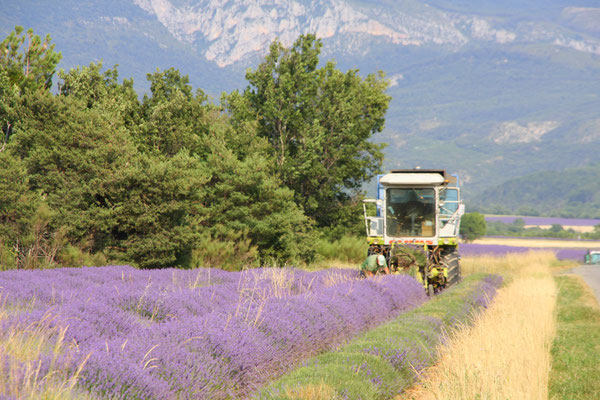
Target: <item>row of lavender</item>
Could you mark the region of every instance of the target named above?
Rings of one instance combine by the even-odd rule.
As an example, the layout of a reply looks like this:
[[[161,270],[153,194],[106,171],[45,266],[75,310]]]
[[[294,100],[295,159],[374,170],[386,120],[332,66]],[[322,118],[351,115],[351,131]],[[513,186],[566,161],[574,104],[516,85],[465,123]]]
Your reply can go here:
[[[0,273],[0,289],[13,315],[0,323],[0,332],[6,332],[16,324],[27,324],[44,319],[54,326],[67,327],[65,341],[72,346],[58,361],[73,372],[88,357],[78,383],[82,388],[102,397],[117,398],[163,399],[178,398],[217,399],[246,397],[262,385],[292,368],[306,358],[327,350],[407,310],[422,304],[426,299],[421,286],[412,278],[405,276],[388,276],[378,279],[360,280],[356,270],[327,270],[312,272],[288,269],[269,269],[232,272],[210,269],[187,271],[177,270],[143,271],[125,266],[99,268],[63,269],[40,271],[9,271]],[[51,354],[41,361],[41,373],[53,363]]]
[[[438,355],[435,349],[439,346],[449,329],[471,323],[473,313],[489,305],[503,281],[501,276],[475,274],[467,277],[462,284],[444,292],[420,308],[405,314],[362,335],[333,352],[325,353],[304,362],[301,367],[275,381],[261,391],[255,398],[265,400],[278,400],[303,398],[301,394],[315,392],[314,388],[320,388],[321,392],[327,395],[318,398],[375,400],[392,399],[414,383],[423,370],[435,363]]]
[[[559,260],[573,260],[582,261],[587,250],[584,248],[571,248],[539,247],[535,248],[523,246],[514,246],[491,244],[485,244],[465,243],[460,245],[460,250],[461,256],[479,256],[483,255],[502,256],[511,253],[523,253],[535,250],[553,251]]]

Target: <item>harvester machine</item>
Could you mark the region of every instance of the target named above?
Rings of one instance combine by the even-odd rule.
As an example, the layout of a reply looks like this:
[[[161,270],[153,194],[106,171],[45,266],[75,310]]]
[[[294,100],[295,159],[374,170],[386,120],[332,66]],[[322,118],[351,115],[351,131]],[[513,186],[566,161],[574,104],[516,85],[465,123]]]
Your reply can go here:
[[[384,255],[393,273],[411,273],[422,283],[428,294],[432,295],[461,280],[458,249],[458,241],[460,220],[464,212],[464,205],[461,201],[458,176],[447,174],[445,170],[411,169],[413,170],[393,170],[384,175],[379,175],[377,181],[377,199],[364,199],[363,206],[367,238],[369,244],[368,255],[376,253]]]

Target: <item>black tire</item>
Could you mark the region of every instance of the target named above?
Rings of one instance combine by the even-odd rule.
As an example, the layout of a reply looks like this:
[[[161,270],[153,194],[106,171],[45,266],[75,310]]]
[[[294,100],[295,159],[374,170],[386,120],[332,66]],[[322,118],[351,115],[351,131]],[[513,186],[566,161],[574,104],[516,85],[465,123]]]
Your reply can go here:
[[[460,282],[461,280],[461,272],[460,268],[458,252],[454,251],[444,256],[443,263],[448,269],[448,286],[450,286]]]

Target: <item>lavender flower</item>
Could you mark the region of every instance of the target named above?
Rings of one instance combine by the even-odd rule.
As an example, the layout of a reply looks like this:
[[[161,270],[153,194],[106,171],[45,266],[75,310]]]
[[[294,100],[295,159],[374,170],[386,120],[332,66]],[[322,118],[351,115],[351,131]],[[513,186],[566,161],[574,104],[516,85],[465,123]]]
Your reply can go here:
[[[145,271],[126,266],[112,266],[100,268],[90,268],[0,272],[0,292],[11,309],[21,310],[0,322],[2,328],[29,323],[45,318],[51,327],[68,327],[64,341],[70,345],[59,361],[73,371],[87,358],[80,380],[80,386],[98,396],[119,399],[219,399],[247,397],[261,386],[312,356],[331,349],[375,326],[421,304],[427,300],[421,285],[408,276],[387,276],[375,279],[360,279],[357,270],[326,270],[313,272],[291,269],[263,269],[235,272],[208,269],[186,270],[172,269]]]

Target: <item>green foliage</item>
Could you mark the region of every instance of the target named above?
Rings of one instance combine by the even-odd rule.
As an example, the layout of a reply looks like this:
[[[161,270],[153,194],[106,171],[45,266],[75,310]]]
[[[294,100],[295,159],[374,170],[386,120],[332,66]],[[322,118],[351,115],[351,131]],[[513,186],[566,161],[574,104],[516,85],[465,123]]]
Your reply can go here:
[[[0,177],[0,239],[10,246],[16,244],[27,233],[30,228],[30,221],[37,207],[38,197],[30,191],[28,186],[29,180],[25,166],[19,158],[14,156],[8,151],[4,151],[0,153]]]
[[[215,238],[228,238],[232,232],[246,232],[247,236],[258,249],[262,262],[270,263],[272,261],[287,263],[297,260],[309,261],[314,257],[312,224],[295,202],[293,192],[281,186],[277,177],[270,172],[272,167],[268,159],[254,152],[241,160],[234,152],[228,148],[224,137],[210,135],[211,152],[206,161],[206,168],[211,172],[211,178],[207,184],[204,200],[209,216],[205,225]]]
[[[364,236],[355,236],[345,235],[336,240],[329,240],[327,237],[323,237],[316,241],[316,251],[318,256],[324,259],[331,260],[337,260],[355,263],[361,263],[365,258],[367,254],[368,246]]]
[[[16,26],[14,31],[9,34],[9,36],[0,43],[0,67],[6,72],[11,84],[17,86],[21,92],[32,91],[46,90],[50,88],[52,84],[52,78],[55,72],[56,67],[62,57],[60,53],[54,52],[55,44],[50,44],[51,40],[50,35],[46,36],[44,41],[42,42],[39,36],[34,34],[31,28],[25,34],[22,26]]]
[[[246,76],[250,86],[241,95],[234,91],[227,102],[234,121],[256,121],[259,135],[267,139],[271,145],[271,154],[284,184],[294,191],[296,202],[302,206],[307,215],[316,220],[319,226],[329,226],[337,223],[336,214],[340,207],[347,203],[353,191],[359,191],[362,184],[379,172],[383,157],[382,146],[369,141],[372,135],[383,130],[384,118],[390,99],[385,93],[387,84],[382,75],[369,75],[363,80],[355,69],[342,74],[332,61],[317,69],[322,44],[314,35],[302,35],[289,50],[277,41],[273,43],[265,60],[253,71],[249,71]]]
[[[102,266],[107,264],[107,258],[101,251],[94,254],[91,254],[81,249],[80,247],[73,245],[67,243],[59,252],[57,262],[60,267],[69,267],[92,266]]]
[[[206,150],[201,140],[209,131],[211,127],[211,113],[216,107],[204,103],[208,99],[200,89],[194,96],[187,76],[181,76],[178,71],[172,68],[163,72],[158,71],[147,76],[151,84],[151,90],[152,96],[145,95],[142,106],[142,121],[135,131],[135,136],[145,149],[152,150],[168,156],[173,156],[183,149],[188,150],[191,154],[206,156]]]
[[[107,239],[106,251],[109,256],[125,261],[131,261],[143,268],[165,267],[184,264],[195,244],[200,239],[200,225],[204,217],[204,210],[201,204],[202,197],[200,189],[208,179],[208,175],[198,160],[181,151],[174,158],[154,157],[142,154],[138,156],[120,173],[115,175],[116,180],[108,182],[103,193],[103,201],[112,208],[102,208],[110,216],[111,224],[103,231],[110,235]]]
[[[199,189],[206,180],[198,161],[184,154],[179,154],[169,159],[140,154],[134,144],[127,128],[127,120],[135,106],[128,82],[121,86],[116,83],[116,72],[112,71],[102,75],[97,64],[62,76],[65,81],[60,96],[44,96],[27,99],[29,109],[34,111],[22,125],[11,146],[28,167],[31,189],[41,191],[47,199],[49,206],[57,211],[53,226],[65,226],[68,239],[74,243],[89,242],[92,252],[105,250],[113,259],[130,262],[144,267],[173,266],[187,252],[198,235],[197,206],[200,200]]]
[[[556,279],[559,289],[557,300],[557,331],[551,351],[552,359],[552,368],[550,372],[549,397],[553,399],[567,399],[571,400],[600,398],[600,388],[597,383],[600,378],[600,370],[598,366],[598,350],[600,346],[600,310],[597,302],[592,293],[584,288],[584,284],[575,277],[569,276],[557,276]]]
[[[460,234],[463,239],[467,241],[472,241],[485,235],[486,233],[487,226],[484,215],[476,212],[466,213],[462,216],[460,224]]]
[[[54,211],[49,208],[45,202],[40,202],[38,207],[35,212],[30,221],[29,233],[21,237],[22,241],[13,247],[18,258],[15,268],[25,269],[50,268],[57,266],[57,256],[66,242],[65,237],[64,230],[60,229],[53,229],[50,224],[51,219],[55,216]]]
[[[49,225],[50,220],[54,214],[48,207],[44,199],[29,189],[29,179],[23,162],[7,150],[0,153],[0,204],[0,269],[31,268],[47,267],[55,265],[56,255],[63,245],[62,232],[55,232]]]
[[[257,247],[253,246],[251,241],[244,232],[238,232],[232,231],[229,238],[215,239],[206,231],[195,244],[195,248],[192,251],[189,267],[194,268],[219,268],[231,271],[237,271],[247,267],[255,265],[257,258]]]
[[[139,124],[140,105],[133,87],[133,80],[125,80],[121,83],[118,82],[119,73],[116,66],[112,69],[102,72],[102,63],[90,63],[89,67],[75,68],[66,73],[62,69],[58,75],[61,80],[58,84],[60,96],[70,96],[81,100],[87,108],[97,108],[111,114],[116,121],[124,124],[127,128],[131,129]]]
[[[380,169],[383,147],[368,140],[382,129],[389,98],[384,92],[387,86],[381,75],[361,78],[355,70],[342,74],[331,62],[317,69],[321,43],[312,35],[302,36],[290,50],[275,41],[270,54],[256,71],[247,73],[251,87],[242,94],[223,95],[221,107],[210,103],[203,91],[191,88],[188,77],[173,68],[148,74],[150,93],[139,102],[132,79],[120,81],[117,67],[104,70],[100,62],[59,72],[58,94],[51,94],[48,89],[60,57],[47,37],[43,43],[30,30],[25,37],[19,27],[0,46],[0,120],[4,138],[0,152],[0,223],[0,259],[4,268],[38,268],[58,265],[71,266],[109,262],[130,263],[144,268],[218,266],[229,269],[268,264],[309,263],[316,255],[317,224],[351,254],[355,241],[341,236],[362,233],[360,186]]]
[[[29,173],[31,189],[42,193],[47,199],[48,205],[57,212],[54,224],[66,227],[69,238],[78,242],[92,236],[93,250],[100,250],[105,244],[104,239],[116,222],[115,208],[110,203],[110,195],[107,191],[107,183],[127,169],[130,159],[136,154],[136,150],[127,135],[127,131],[114,120],[110,112],[99,107],[87,108],[83,101],[73,96],[52,96],[48,95],[27,99],[32,113],[27,120],[20,123],[21,128],[14,136],[11,147],[24,161]]]

